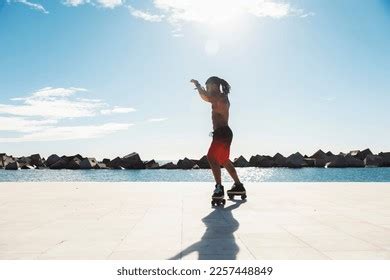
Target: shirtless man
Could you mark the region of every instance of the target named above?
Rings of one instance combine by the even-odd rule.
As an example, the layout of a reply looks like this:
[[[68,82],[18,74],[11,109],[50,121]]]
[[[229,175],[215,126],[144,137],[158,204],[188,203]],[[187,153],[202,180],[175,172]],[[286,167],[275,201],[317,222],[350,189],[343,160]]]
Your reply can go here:
[[[227,191],[227,195],[246,195],[246,191],[243,185],[238,178],[236,170],[229,158],[230,152],[230,147],[233,135],[232,131],[228,125],[230,103],[228,97],[230,90],[230,85],[223,79],[213,76],[206,81],[206,90],[201,86],[197,80],[192,79],[191,81],[195,86],[201,97],[204,101],[211,103],[212,107],[213,139],[207,154],[208,161],[212,170],[216,183],[212,198],[215,199],[223,199],[224,195],[224,187],[221,183],[221,165],[225,168],[233,179],[234,183],[231,189]]]

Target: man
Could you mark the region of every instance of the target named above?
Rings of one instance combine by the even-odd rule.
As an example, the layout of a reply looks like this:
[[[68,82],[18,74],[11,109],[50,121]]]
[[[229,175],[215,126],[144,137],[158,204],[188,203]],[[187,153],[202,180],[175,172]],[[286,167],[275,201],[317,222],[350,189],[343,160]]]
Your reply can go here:
[[[230,85],[223,79],[213,76],[206,81],[206,90],[201,86],[197,80],[192,79],[191,81],[195,86],[201,97],[204,101],[211,103],[212,107],[213,139],[207,154],[208,161],[212,170],[216,183],[214,193],[213,191],[212,199],[224,199],[224,187],[221,182],[221,165],[225,168],[233,179],[234,183],[231,189],[227,191],[228,196],[233,195],[246,195],[246,191],[243,185],[238,178],[236,170],[229,158],[230,152],[230,147],[233,135],[232,131],[228,125],[230,103],[227,95],[230,93]]]

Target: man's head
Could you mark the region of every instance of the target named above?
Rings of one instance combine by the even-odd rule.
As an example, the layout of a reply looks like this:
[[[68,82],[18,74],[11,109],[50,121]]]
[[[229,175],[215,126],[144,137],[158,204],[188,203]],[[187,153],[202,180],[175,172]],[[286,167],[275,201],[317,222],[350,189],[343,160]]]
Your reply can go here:
[[[214,93],[219,93],[221,92],[225,94],[226,95],[230,93],[230,86],[225,80],[215,76],[211,76],[206,82],[206,88],[207,92]]]

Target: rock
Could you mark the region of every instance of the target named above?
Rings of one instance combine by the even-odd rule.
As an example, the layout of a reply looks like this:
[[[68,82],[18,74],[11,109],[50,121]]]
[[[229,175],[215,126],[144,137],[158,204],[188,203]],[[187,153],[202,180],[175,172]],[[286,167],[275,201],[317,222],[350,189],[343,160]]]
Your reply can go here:
[[[383,158],[381,156],[377,155],[367,155],[365,159],[364,160],[364,165],[367,167],[379,167],[383,165]]]
[[[196,164],[195,164],[192,169],[200,169],[200,167]]]
[[[332,160],[326,164],[326,167],[331,168],[336,168],[355,167],[364,167],[364,162],[361,160],[357,158],[356,158],[349,154],[344,156],[343,154],[339,154],[341,155],[334,156]]]
[[[304,162],[305,162],[304,166],[309,167],[316,167],[316,159],[314,158],[309,158],[305,157],[307,158],[304,157]]]
[[[363,161],[368,155],[373,155],[373,153],[369,150],[371,149],[366,149],[362,151],[358,150],[350,151],[348,154],[353,157],[357,158]]]
[[[381,152],[378,154],[382,159],[383,161],[382,166],[385,167],[390,167],[390,152]]]
[[[315,158],[314,167],[325,167],[325,165],[333,159],[334,155],[330,152],[325,153],[320,149],[309,158]]]
[[[233,163],[234,166],[237,167],[250,167],[250,165],[248,161],[241,155],[240,157],[235,159]]]
[[[275,163],[274,162],[273,158],[269,156],[255,155],[257,156],[253,156],[250,158],[249,165],[253,167],[262,167],[266,168],[269,167],[273,167]]]
[[[53,164],[52,164],[48,167],[51,169],[65,169],[67,167],[67,163],[65,159],[59,158],[59,160]]]
[[[30,156],[31,160],[31,164],[37,167],[44,167],[44,162],[41,157],[40,154],[34,154]]]
[[[364,167],[365,165],[364,166],[364,161],[359,158],[357,158],[347,154],[345,157],[345,158],[347,162],[347,166],[350,167]]]
[[[145,169],[145,165],[141,159],[138,153],[133,152],[133,153],[130,154],[125,156],[121,159],[122,161],[122,167],[126,168],[127,169]]]
[[[319,159],[324,159],[328,157],[328,155],[320,149],[311,156],[310,157],[310,158]]]
[[[290,168],[299,168],[304,166],[305,164],[304,157],[298,152],[293,154],[288,157],[287,156],[286,162],[286,166]]]
[[[102,162],[107,166],[109,166],[110,162],[110,159],[106,158],[104,158]]]
[[[122,159],[120,157],[116,157],[116,158],[109,162],[109,164],[107,166],[113,169],[123,169],[124,167],[122,166],[123,162],[122,164]]]
[[[21,166],[20,164],[20,169],[30,170],[31,169],[36,169],[34,167],[28,164],[22,164]]]
[[[178,169],[177,165],[171,162],[164,164],[160,166],[160,169]]]
[[[200,169],[210,169],[210,167],[207,156],[205,155],[197,161],[197,165],[198,165]]]
[[[145,168],[150,169],[155,169],[159,167],[159,164],[154,160],[149,160],[151,161],[146,161],[144,162],[145,166]]]
[[[49,167],[53,164],[60,160],[61,159],[58,155],[54,154],[50,155],[46,161],[46,165]]]
[[[80,163],[80,169],[93,169],[95,168],[97,164],[97,160],[94,158],[84,158]]]
[[[108,167],[102,162],[98,162],[95,167],[95,169],[108,169]]]
[[[196,164],[195,162],[191,160],[186,157],[182,160],[179,160],[177,164],[177,167],[180,169],[192,169]]]
[[[65,156],[65,155],[61,157],[63,159],[68,162],[69,162],[73,159],[75,159],[80,162],[85,158],[83,157],[79,154],[75,154],[77,155],[69,156]]]
[[[18,170],[19,168],[19,163],[17,161],[14,161],[7,163],[5,167],[6,170]]]
[[[66,169],[76,170],[80,169],[80,162],[81,162],[79,158],[75,157],[73,158],[67,162]]]
[[[26,164],[30,165],[31,161],[31,158],[27,157],[23,157],[25,156],[17,158],[17,162],[21,165],[26,165]]]
[[[278,153],[277,153],[273,156],[274,166],[277,167],[286,167],[286,159],[282,154]]]

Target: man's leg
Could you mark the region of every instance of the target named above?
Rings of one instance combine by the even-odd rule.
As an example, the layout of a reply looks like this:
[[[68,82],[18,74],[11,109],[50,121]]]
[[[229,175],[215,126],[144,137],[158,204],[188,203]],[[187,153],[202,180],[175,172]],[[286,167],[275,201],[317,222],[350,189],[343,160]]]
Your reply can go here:
[[[241,183],[239,179],[235,168],[232,162],[228,159],[222,164],[228,172],[233,179],[236,184],[240,184]]]
[[[207,158],[213,173],[213,175],[217,184],[221,184],[221,170],[220,165],[212,156],[208,156]]]

